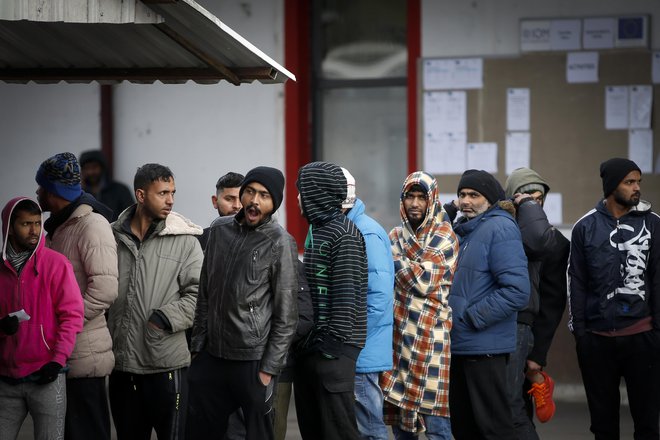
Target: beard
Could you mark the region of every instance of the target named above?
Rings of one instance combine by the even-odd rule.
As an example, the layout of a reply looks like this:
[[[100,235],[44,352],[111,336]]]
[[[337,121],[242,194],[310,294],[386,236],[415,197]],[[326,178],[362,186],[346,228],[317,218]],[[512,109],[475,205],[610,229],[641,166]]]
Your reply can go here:
[[[613,193],[615,202],[623,206],[628,207],[633,207],[638,205],[640,200],[641,194],[640,192],[634,192],[630,198],[625,198],[620,192],[616,191]]]

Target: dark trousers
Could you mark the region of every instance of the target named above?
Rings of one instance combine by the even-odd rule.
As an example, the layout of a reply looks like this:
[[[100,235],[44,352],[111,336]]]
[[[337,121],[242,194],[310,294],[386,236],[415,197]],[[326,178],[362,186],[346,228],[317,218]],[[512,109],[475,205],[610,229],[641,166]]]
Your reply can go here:
[[[117,434],[118,440],[149,440],[154,428],[159,440],[178,440],[184,438],[188,390],[186,374],[187,368],[167,372],[148,374],[135,374],[115,371],[111,374],[109,383],[110,403]]]
[[[66,391],[67,397],[64,440],[111,440],[110,417],[105,377],[93,378],[66,378]]]
[[[296,370],[294,380],[294,394],[299,427],[303,439],[310,440],[344,440],[361,439],[357,426],[355,411],[354,384],[355,376],[355,360],[344,356],[334,359],[329,359],[318,353],[313,353],[296,360]]]
[[[468,439],[466,440],[486,439],[501,440],[516,439],[508,397],[507,386],[506,369],[508,354],[469,356],[453,355],[451,359],[449,401],[451,416],[452,433],[456,440]]]
[[[527,356],[531,351],[534,345],[534,338],[531,326],[521,323],[517,323],[517,337],[516,350],[510,354],[507,364],[507,378],[510,407],[512,411],[512,419],[518,440],[539,440],[539,436],[536,432],[532,419],[528,414],[527,401],[525,389],[525,377]]]
[[[618,337],[609,337],[588,333],[577,339],[578,361],[587,397],[591,418],[591,428],[596,440],[609,439],[619,439],[620,433],[619,417],[620,405],[620,397],[619,388],[621,377],[625,379],[632,418],[634,423],[634,439],[650,439],[657,440],[659,436],[660,390],[660,331],[649,331],[640,334]]]
[[[267,440],[273,438],[273,425],[272,414],[273,392],[276,385],[276,377],[272,379],[268,386],[263,385],[259,377],[259,369],[260,361],[238,361],[216,358],[205,352],[200,352],[192,362],[189,375],[190,397],[187,434],[188,439],[222,438],[227,431],[229,418],[238,408],[242,409],[245,420],[246,440]]]

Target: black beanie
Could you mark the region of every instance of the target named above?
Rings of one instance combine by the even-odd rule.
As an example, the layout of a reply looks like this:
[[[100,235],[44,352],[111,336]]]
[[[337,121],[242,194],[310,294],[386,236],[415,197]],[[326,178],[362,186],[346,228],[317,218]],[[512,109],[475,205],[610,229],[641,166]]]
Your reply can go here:
[[[600,166],[600,177],[602,178],[602,182],[604,197],[607,198],[617,187],[622,180],[632,171],[637,171],[641,172],[640,168],[633,161],[623,158],[613,158],[603,162]]]
[[[241,197],[247,184],[254,182],[260,183],[262,185],[267,189],[270,194],[273,201],[273,213],[277,210],[281,204],[283,199],[283,193],[285,181],[284,177],[281,171],[275,168],[262,166],[251,169],[246,175],[241,183],[239,197]]]
[[[457,195],[463,188],[469,188],[478,192],[486,198],[491,205],[494,205],[497,201],[505,199],[505,193],[500,183],[489,173],[483,170],[478,170],[472,169],[464,172],[460,179],[457,191]]]

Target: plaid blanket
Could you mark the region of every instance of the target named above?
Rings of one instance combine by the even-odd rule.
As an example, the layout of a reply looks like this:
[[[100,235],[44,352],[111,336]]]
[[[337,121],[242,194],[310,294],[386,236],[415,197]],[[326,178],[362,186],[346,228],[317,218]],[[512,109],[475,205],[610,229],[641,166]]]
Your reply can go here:
[[[385,421],[389,424],[396,424],[403,430],[415,433],[425,431],[425,426],[419,414],[449,417],[448,397],[449,385],[451,313],[447,299],[456,266],[459,244],[438,198],[437,181],[430,175],[419,171],[408,176],[403,185],[400,206],[402,225],[393,229],[390,233],[395,266],[394,340],[393,370],[382,373],[380,383],[385,398]],[[425,219],[415,232],[407,219],[403,203],[403,197],[410,187],[417,183],[427,190],[428,204]]]

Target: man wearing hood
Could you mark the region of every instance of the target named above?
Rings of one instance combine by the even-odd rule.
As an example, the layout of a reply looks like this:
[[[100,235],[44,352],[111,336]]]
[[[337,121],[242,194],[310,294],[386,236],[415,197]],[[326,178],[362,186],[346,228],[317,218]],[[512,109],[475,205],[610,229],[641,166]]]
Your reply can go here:
[[[392,369],[393,304],[394,268],[390,242],[387,234],[380,224],[366,214],[366,208],[364,202],[356,196],[356,180],[347,169],[341,168],[347,180],[347,195],[341,206],[344,213],[357,227],[364,237],[368,270],[367,315],[367,338],[364,347],[357,360],[355,379],[355,399],[357,424],[363,439],[376,440],[388,440],[389,436],[387,428],[383,420],[383,395],[379,383],[379,373]]]
[[[190,371],[190,390],[191,394],[187,438],[194,439],[223,437],[227,431],[229,416],[240,408],[244,416],[247,440],[266,440],[274,438],[272,414],[273,396],[277,378],[285,366],[288,349],[294,337],[298,320],[297,307],[298,282],[297,273],[297,248],[294,238],[272,217],[282,203],[285,180],[282,172],[272,167],[260,166],[249,171],[243,180],[239,192],[242,209],[233,216],[220,217],[212,224],[202,269],[199,296],[195,316],[191,350],[195,356]]]
[[[425,432],[427,438],[433,440],[451,440],[449,405],[450,332],[452,324],[451,310],[448,303],[448,296],[458,257],[458,241],[438,199],[437,181],[430,175],[420,170],[408,176],[403,184],[400,201],[401,226],[395,227],[389,234],[393,253],[395,273],[394,326],[394,361],[393,370],[382,373],[381,380],[385,401],[386,422],[392,425],[396,439],[416,439],[420,432]]]
[[[63,255],[45,247],[42,229],[42,213],[37,203],[28,198],[18,197],[9,201],[2,211],[3,244],[0,271],[0,409],[0,439],[16,439],[26,416],[29,412],[34,422],[34,439],[49,438],[61,438],[66,408],[66,393],[64,368],[73,350],[77,333],[83,328],[83,303],[71,264]]]
[[[463,215],[453,229],[460,239],[460,255],[449,297],[453,318],[449,400],[452,419],[452,433],[457,440],[480,438],[498,440],[512,440],[516,438],[508,396],[506,366],[509,355],[516,350],[516,316],[529,302],[530,284],[520,231],[512,215],[516,212],[510,202],[501,202],[505,197],[504,190],[492,175],[482,170],[467,170],[461,177],[457,191],[459,207]]]
[[[107,401],[106,378],[115,366],[111,339],[106,320],[105,313],[117,297],[118,281],[116,246],[109,223],[113,213],[107,207],[81,189],[80,170],[76,157],[71,153],[59,153],[42,162],[35,179],[39,186],[37,191],[39,203],[44,211],[50,211],[51,215],[44,224],[49,247],[63,254],[71,261],[85,306],[85,323],[70,359],[70,369],[67,376],[67,411],[64,439],[71,440],[94,438],[104,440],[110,440],[110,416]]]
[[[81,183],[83,190],[91,194],[98,200],[110,208],[113,212],[111,221],[114,221],[122,211],[134,203],[133,197],[130,190],[127,185],[111,179],[108,172],[106,160],[101,150],[89,150],[81,153],[79,160],[81,171]]]
[[[651,210],[651,204],[641,199],[641,170],[634,162],[623,158],[614,158],[601,163],[600,170],[604,198],[575,224],[572,232],[568,272],[569,298],[569,327],[575,337],[577,354],[591,417],[591,431],[597,439],[619,439],[620,387],[621,376],[625,379],[636,439],[659,439],[660,383],[660,246],[657,240],[660,235],[660,217]]]
[[[109,326],[112,336],[116,363],[109,382],[110,402],[118,439],[150,440],[152,428],[160,440],[181,439],[185,434],[188,391],[186,373],[191,359],[184,331],[192,326],[203,255],[197,237],[203,229],[172,210],[176,190],[174,177],[169,167],[150,162],[138,168],[133,181],[137,203],[123,212],[112,226],[117,246],[119,274],[119,295],[109,312]]]
[[[509,380],[509,393],[514,424],[519,440],[534,440],[539,439],[532,420],[528,415],[526,393],[532,395],[539,421],[546,422],[553,416],[555,409],[552,393],[554,386],[552,378],[542,371],[552,339],[562,317],[566,301],[565,274],[569,248],[569,241],[548,222],[543,206],[549,187],[537,172],[528,168],[519,168],[512,172],[506,182],[505,196],[512,201],[516,209],[516,219],[521,232],[524,250],[528,260],[528,273],[530,280],[530,297],[527,307],[517,313],[517,337],[516,350],[512,354],[507,365],[507,372]],[[525,377],[531,384],[531,388],[525,385]],[[551,282],[541,282],[542,278]]]
[[[354,396],[355,372],[356,361],[365,343],[367,332],[367,262],[364,239],[357,227],[341,212],[341,205],[347,195],[347,181],[340,167],[327,162],[314,162],[304,166],[299,170],[297,183],[301,213],[311,224],[305,244],[304,259],[306,276],[311,290],[314,309],[314,327],[303,345],[296,369],[294,388],[296,407],[301,434],[304,439],[360,439],[356,422]]]

